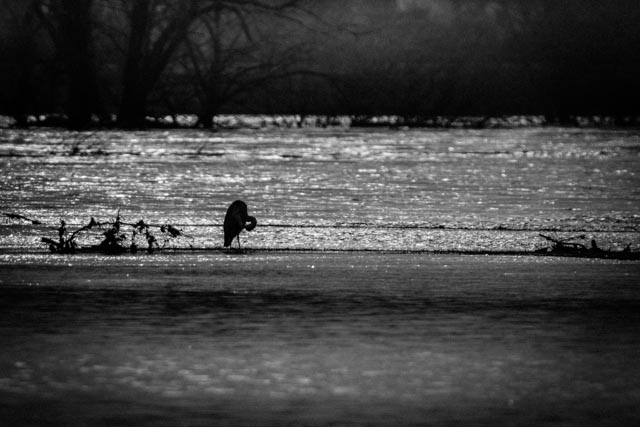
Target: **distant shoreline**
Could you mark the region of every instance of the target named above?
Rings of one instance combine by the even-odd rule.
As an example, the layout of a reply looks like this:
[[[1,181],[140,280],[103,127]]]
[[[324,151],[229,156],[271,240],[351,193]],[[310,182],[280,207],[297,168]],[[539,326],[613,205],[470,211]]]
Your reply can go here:
[[[144,126],[132,129],[123,128],[119,124],[115,115],[104,117],[94,116],[90,125],[82,129],[108,129],[121,130],[186,129],[221,130],[246,129],[343,128],[383,128],[400,129],[423,128],[448,129],[503,129],[530,128],[550,126],[560,126],[586,128],[640,128],[640,115],[634,116],[629,115],[618,117],[607,115],[573,115],[563,118],[551,117],[543,115],[461,116],[439,115],[433,116],[368,115],[264,114],[226,114],[216,115],[213,120],[213,126],[209,128],[199,126],[197,116],[192,114],[169,114],[158,116],[147,116]],[[0,128],[21,129],[55,127],[70,128],[68,117],[64,114],[50,114],[28,115],[18,119],[12,116],[0,115]]]

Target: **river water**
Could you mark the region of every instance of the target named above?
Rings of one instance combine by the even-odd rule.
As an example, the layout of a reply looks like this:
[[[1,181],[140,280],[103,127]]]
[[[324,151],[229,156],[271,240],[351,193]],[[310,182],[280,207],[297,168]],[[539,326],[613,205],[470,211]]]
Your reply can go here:
[[[447,424],[628,425],[640,420],[640,335],[640,266],[639,262],[522,256],[437,255],[438,250],[532,250],[547,244],[538,235],[594,237],[602,248],[637,250],[640,245],[640,136],[633,131],[548,128],[511,131],[270,130],[208,133],[195,131],[133,132],[0,131],[1,211],[40,220],[40,225],[9,217],[0,226],[0,415],[8,425],[401,425]],[[52,255],[39,238],[56,236],[60,218],[73,230],[94,217],[99,221],[113,220],[118,209],[126,221],[176,225],[188,235],[171,240],[166,246],[186,250],[106,256],[98,254]],[[223,252],[221,226],[227,204],[240,197],[260,223],[255,230],[241,234],[246,253]],[[102,232],[87,232],[78,240],[82,247],[100,242]]]
[[[259,232],[244,234],[248,247],[280,249],[373,249],[377,250],[532,249],[544,242],[536,235],[541,231],[587,233],[605,247],[639,246],[640,214],[640,133],[629,131],[547,128],[518,130],[378,131],[338,130],[203,132],[117,132],[3,131],[0,145],[2,210],[39,219],[44,227],[22,227],[18,222],[0,232],[1,246],[21,249],[38,243],[43,234],[55,237],[60,218],[66,221],[70,230],[88,223],[91,216],[100,221],[114,220],[118,210],[128,222],[144,221],[153,224],[174,223],[195,240],[172,242],[178,247],[221,247],[221,226],[227,206],[235,199],[245,200],[260,223]]]

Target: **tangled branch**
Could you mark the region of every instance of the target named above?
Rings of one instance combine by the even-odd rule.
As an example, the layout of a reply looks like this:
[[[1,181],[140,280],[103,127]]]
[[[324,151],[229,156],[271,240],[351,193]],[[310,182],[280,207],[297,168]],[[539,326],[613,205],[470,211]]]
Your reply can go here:
[[[89,247],[105,254],[138,253],[140,236],[146,242],[148,254],[164,248],[168,243],[175,239],[182,237],[191,238],[173,225],[165,224],[158,226],[149,225],[143,220],[133,223],[125,222],[118,211],[114,221],[98,222],[92,216],[89,223],[70,233],[67,229],[67,223],[61,219],[57,240],[47,237],[42,237],[41,242],[49,245],[49,250],[53,253],[75,253],[80,247],[77,240],[83,233],[93,232],[97,229],[102,235],[102,240],[99,244]],[[163,245],[160,244],[156,235],[158,231],[162,236]]]

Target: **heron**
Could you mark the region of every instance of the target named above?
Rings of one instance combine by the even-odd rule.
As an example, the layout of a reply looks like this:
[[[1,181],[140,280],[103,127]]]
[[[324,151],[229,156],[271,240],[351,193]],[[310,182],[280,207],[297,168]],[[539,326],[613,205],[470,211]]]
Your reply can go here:
[[[241,231],[245,228],[248,232],[252,230],[257,226],[257,221],[255,217],[248,215],[246,203],[240,200],[236,200],[229,206],[225,216],[223,228],[224,228],[224,247],[228,247],[232,244],[233,239],[237,237],[238,245],[238,249],[241,249],[239,236]]]

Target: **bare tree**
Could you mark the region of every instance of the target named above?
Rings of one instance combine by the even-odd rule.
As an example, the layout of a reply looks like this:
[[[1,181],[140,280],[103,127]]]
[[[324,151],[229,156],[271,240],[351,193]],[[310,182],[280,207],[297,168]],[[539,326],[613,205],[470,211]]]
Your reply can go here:
[[[138,0],[131,2],[122,0],[123,8],[127,15],[128,37],[125,49],[122,83],[121,99],[118,117],[119,122],[122,126],[131,127],[143,125],[149,95],[160,78],[178,47],[184,40],[191,24],[202,8],[201,2],[193,0]]]
[[[92,9],[94,0],[41,0],[34,2],[35,10],[43,24],[48,30],[67,77],[67,105],[66,109],[71,127],[85,127],[90,123],[92,114],[99,106],[95,75],[92,40],[93,24]]]
[[[4,12],[0,21],[0,57],[5,58],[0,65],[1,73],[4,81],[16,81],[13,85],[4,84],[0,88],[1,107],[5,112],[14,113],[20,125],[26,124],[27,115],[37,112],[39,107],[36,103],[38,89],[35,82],[38,66],[42,59],[40,55],[39,40],[42,27],[36,16],[34,2],[28,2],[12,0],[0,0],[0,7]]]
[[[243,17],[247,10],[255,7],[282,11],[291,1],[282,2],[247,0],[141,0],[132,1],[121,0],[121,6],[127,18],[127,39],[124,58],[121,99],[118,118],[121,125],[126,127],[139,126],[143,124],[149,97],[164,73],[176,58],[176,53],[186,40],[195,21],[217,10],[231,10],[239,17]]]
[[[297,22],[305,12],[300,7],[299,2],[291,1],[279,3],[256,1],[244,2],[219,2],[206,14],[200,16],[194,29],[190,34],[182,63],[183,69],[192,85],[194,95],[198,101],[199,126],[211,127],[214,115],[220,112],[221,107],[265,84],[269,81],[303,74],[312,75],[321,75],[305,64],[305,50],[309,49],[303,42],[287,40],[287,34],[283,27],[284,22]]]

